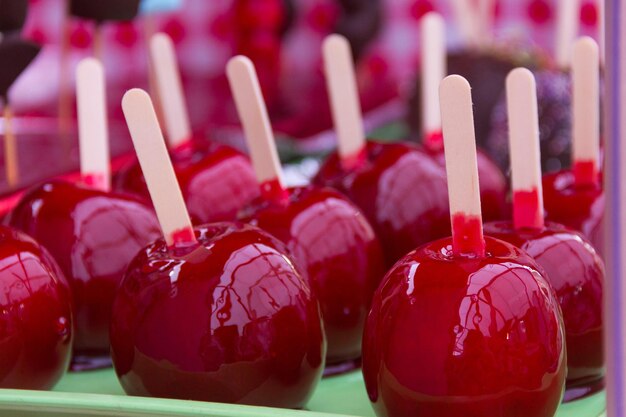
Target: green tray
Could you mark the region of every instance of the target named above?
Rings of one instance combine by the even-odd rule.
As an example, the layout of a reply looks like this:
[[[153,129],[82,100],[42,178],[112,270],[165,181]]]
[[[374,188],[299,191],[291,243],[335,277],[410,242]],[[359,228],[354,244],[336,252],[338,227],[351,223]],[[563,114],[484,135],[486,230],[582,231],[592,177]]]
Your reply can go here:
[[[307,407],[308,411],[301,411],[212,403],[125,396],[112,369],[68,374],[60,382],[54,392],[19,390],[0,390],[0,417],[50,417],[71,416],[142,417],[168,416],[207,417],[335,417],[344,416],[375,417],[374,413],[368,401],[360,371],[356,371],[339,376],[326,378],[321,382]],[[605,395],[601,392],[585,399],[561,406],[556,417],[596,417],[603,415],[605,407]]]

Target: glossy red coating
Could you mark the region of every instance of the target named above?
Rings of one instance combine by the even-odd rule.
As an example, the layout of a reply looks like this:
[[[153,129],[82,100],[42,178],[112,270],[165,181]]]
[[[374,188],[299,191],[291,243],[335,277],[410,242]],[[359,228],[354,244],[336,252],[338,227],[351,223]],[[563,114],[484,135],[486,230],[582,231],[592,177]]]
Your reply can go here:
[[[127,394],[136,395],[294,408],[300,408],[305,405],[321,376],[324,366],[325,342],[317,300],[286,251],[284,245],[275,238],[253,226],[228,223],[218,223],[195,228],[198,245],[169,250],[161,238],[140,252],[130,265],[114,303],[111,336],[112,357],[117,374]]]
[[[169,153],[190,215],[195,222],[200,223],[231,220],[235,219],[238,210],[244,205],[259,195],[259,187],[253,169],[247,156],[231,147],[199,139],[191,139]],[[114,185],[116,189],[141,195],[149,200],[149,194],[139,163],[135,161],[121,170],[114,178]]]
[[[574,162],[573,171],[575,179],[575,183],[578,185],[594,185],[598,183],[599,176],[598,168],[596,162],[592,160],[579,160]]]
[[[0,262],[2,266],[0,270],[0,388],[50,390],[65,373],[71,356],[72,333],[71,300],[68,287],[58,266],[52,258],[42,247],[29,237],[22,233],[4,226],[0,226]]]
[[[463,213],[457,213],[452,216],[453,252],[455,255],[481,257],[485,256],[485,245],[482,228],[482,221],[480,216],[470,215]]]
[[[544,226],[544,220],[543,203],[540,199],[539,191],[535,186],[530,190],[517,190],[513,192],[513,223],[516,229],[529,228],[542,229]]]
[[[529,229],[515,230],[509,222],[496,222],[486,224],[484,229],[486,234],[506,241],[522,249],[532,256],[544,271],[549,282],[555,291],[562,310],[565,326],[568,361],[567,388],[592,386],[604,377],[602,299],[604,280],[604,264],[589,242],[577,232],[568,229],[561,225],[549,222],[540,230]]]
[[[483,221],[501,220],[509,218],[511,209],[506,200],[508,188],[506,179],[498,166],[481,150],[477,148],[477,164],[479,179],[480,193]],[[426,146],[423,147],[424,151],[445,169],[445,156],[443,148],[443,142],[439,148]]]
[[[336,151],[329,156],[314,179],[315,184],[333,187],[347,195],[363,212],[373,227],[382,245],[388,267],[404,255],[422,244],[446,236],[451,232],[445,171],[429,157],[414,146],[406,143],[383,143],[368,141],[366,157],[361,165],[349,171],[343,169]]]
[[[141,248],[162,234],[155,215],[151,209],[134,196],[104,192],[61,181],[52,181],[28,191],[7,218],[8,223],[33,237],[50,252],[61,268],[71,287],[74,304],[75,333],[74,348],[75,355],[96,356],[108,356],[110,315],[114,294],[128,264]]]
[[[603,232],[603,223],[605,200],[600,177],[594,184],[584,185],[576,185],[574,175],[571,170],[565,170],[543,176],[543,189],[544,205],[547,219],[581,232],[587,238],[602,256],[604,243]]]
[[[284,242],[298,264],[305,270],[320,303],[328,344],[327,363],[331,365],[356,359],[361,356],[361,344],[363,329],[373,294],[384,274],[382,251],[373,230],[360,210],[335,190],[311,186],[288,189],[287,198],[279,200],[258,199],[242,211],[240,219],[265,230]]]
[[[363,372],[368,394],[378,416],[399,417],[415,416],[426,417],[478,416],[501,417],[552,417],[560,403],[566,374],[566,360],[563,324],[555,295],[532,258],[517,248],[504,242],[486,236],[486,256],[482,258],[456,257],[451,252],[451,238],[442,239],[423,246],[408,254],[389,271],[375,294],[364,337],[363,352]]]

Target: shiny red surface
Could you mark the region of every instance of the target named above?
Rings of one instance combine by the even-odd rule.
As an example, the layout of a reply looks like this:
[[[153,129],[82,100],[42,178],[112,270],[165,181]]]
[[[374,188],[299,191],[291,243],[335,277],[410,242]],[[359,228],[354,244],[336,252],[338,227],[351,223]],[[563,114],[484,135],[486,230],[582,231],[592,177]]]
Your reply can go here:
[[[74,303],[75,334],[74,351],[76,355],[108,355],[110,315],[114,294],[128,264],[141,248],[162,234],[153,211],[140,200],[130,195],[107,193],[60,181],[46,183],[29,191],[8,216],[7,221],[12,226],[24,231],[35,239],[50,252],[61,268],[71,287]]]
[[[240,152],[228,146],[214,143],[199,139],[193,139],[170,152],[173,165],[191,217],[198,223],[229,220],[235,219],[237,211],[244,205],[254,198],[259,195],[259,189],[253,169],[247,157]],[[148,190],[139,165],[136,160],[124,168],[115,176],[114,185],[116,189],[141,195],[149,199]]]
[[[543,202],[540,198],[539,190],[535,187],[530,190],[517,190],[513,192],[513,223],[516,229],[529,228],[542,229],[544,226],[544,221]]]
[[[453,254],[460,256],[483,257],[485,254],[485,244],[482,229],[482,220],[480,216],[470,215],[462,213],[457,213],[452,216],[453,244]]]
[[[603,239],[603,222],[605,199],[599,178],[594,185],[575,185],[573,171],[565,170],[543,176],[543,190],[544,204],[547,219],[566,226],[583,233],[602,256],[604,243]]]
[[[241,212],[241,219],[265,230],[284,242],[296,261],[305,270],[320,303],[328,343],[327,364],[335,364],[359,358],[361,354],[361,344],[363,329],[373,293],[384,274],[383,258],[379,242],[363,214],[341,194],[329,188],[308,187],[304,188],[290,188],[285,199],[277,200],[258,199]]]
[[[66,371],[71,356],[72,334],[71,300],[68,287],[59,268],[50,255],[32,239],[24,234],[4,226],[0,227],[0,388],[35,389],[51,389]]]
[[[532,256],[543,269],[549,282],[554,289],[561,307],[565,326],[568,358],[568,369],[567,384],[568,388],[592,384],[603,378],[604,372],[603,343],[602,298],[604,278],[604,265],[597,253],[581,235],[555,223],[548,222],[543,230],[524,229],[515,231],[509,222],[496,222],[485,225],[485,233],[508,242],[522,249]]]
[[[429,157],[412,145],[403,143],[390,143],[386,144],[370,141],[367,145],[367,157],[361,165],[349,171],[344,170],[336,153],[331,154],[322,166],[314,179],[314,183],[334,187],[348,196],[363,212],[374,228],[383,248],[387,265],[391,266],[398,259],[421,244],[450,235],[450,222],[447,189],[444,170]]]
[[[506,200],[507,190],[507,182],[503,174],[497,165],[481,150],[477,148],[477,163],[478,171],[483,221],[501,220],[509,218],[511,210]],[[443,143],[440,148],[435,148],[424,146],[424,151],[429,155],[445,169],[445,157],[443,149]]]
[[[138,395],[294,408],[301,408],[309,398],[321,376],[324,367],[325,341],[317,302],[308,285],[285,252],[285,246],[275,238],[252,226],[227,223],[218,223],[195,228],[199,245],[168,251],[164,241],[159,239],[141,251],[130,265],[114,303],[111,331],[112,358],[120,381],[127,394]]]
[[[428,417],[471,416],[508,417],[552,417],[560,403],[566,372],[565,336],[557,300],[534,261],[520,250],[504,242],[486,236],[486,258],[455,257],[451,253],[451,238],[442,239],[423,246],[407,255],[389,271],[375,295],[365,331],[363,347],[363,372],[368,394],[378,416],[401,417],[413,416]]]

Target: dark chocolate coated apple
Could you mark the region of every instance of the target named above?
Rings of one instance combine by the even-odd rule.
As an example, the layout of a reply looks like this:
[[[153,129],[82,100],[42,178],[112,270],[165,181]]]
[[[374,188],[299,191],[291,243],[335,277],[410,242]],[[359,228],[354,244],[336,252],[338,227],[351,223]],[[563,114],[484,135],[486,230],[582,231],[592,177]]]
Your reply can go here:
[[[0,226],[0,262],[3,266],[0,270],[0,388],[50,390],[65,373],[71,356],[72,340],[72,325],[71,300],[68,286],[58,266],[46,250],[25,234],[5,226]]]
[[[228,223],[218,223],[195,228],[197,245],[168,248],[163,240],[157,240],[139,253],[131,263],[115,299],[111,332],[112,355],[116,371],[127,394],[292,408],[300,408],[305,405],[322,374],[326,346],[317,301],[308,284],[286,252],[284,245],[275,238],[253,226]]]
[[[565,337],[558,303],[553,292],[534,260],[518,248],[499,240],[486,237],[485,257],[456,256],[452,254],[452,238],[446,238],[425,245],[408,254],[389,271],[375,294],[365,333],[363,347],[363,371],[368,394],[378,416],[392,417],[420,416],[425,417],[476,416],[505,417],[552,417],[561,401],[566,373]]]
[[[192,139],[181,146],[171,151],[172,162],[188,208],[190,215],[200,223],[231,220],[235,219],[237,212],[240,208],[259,195],[259,188],[251,164],[245,155],[231,147],[198,139]],[[149,199],[147,187],[138,163],[135,161],[116,175],[114,182],[117,189],[141,195]]]
[[[546,273],[546,277],[556,293],[562,311],[565,326],[568,361],[567,389],[565,397],[571,392],[579,395],[588,393],[598,386],[604,375],[603,342],[603,312],[602,299],[604,280],[604,264],[589,242],[578,233],[555,223],[548,222],[542,230],[528,229],[515,230],[510,222],[494,222],[485,225],[484,231],[491,236],[508,242],[520,248],[529,254]]]
[[[332,189],[309,186],[288,189],[282,198],[272,199],[258,198],[241,212],[240,219],[263,229],[284,242],[297,263],[305,270],[311,285],[320,303],[325,330],[328,341],[327,364],[334,365],[357,359],[361,356],[361,344],[363,329],[373,293],[384,275],[382,251],[372,228],[361,211],[344,196]]]
[[[109,351],[109,332],[111,308],[116,289],[129,263],[141,248],[162,234],[153,211],[140,200],[133,196],[104,192],[60,181],[52,181],[28,191],[7,218],[8,223],[33,237],[50,252],[61,268],[70,284],[74,303],[74,320],[76,332],[74,343],[74,354],[78,356],[107,356]]]
[[[344,169],[336,152],[330,155],[321,167],[313,182],[317,184],[336,188],[350,198],[364,213],[380,239],[388,267],[394,264],[401,257],[419,245],[450,234],[449,211],[445,170],[430,157],[413,146],[405,143],[382,143],[369,141],[360,162],[355,168],[348,170]]]

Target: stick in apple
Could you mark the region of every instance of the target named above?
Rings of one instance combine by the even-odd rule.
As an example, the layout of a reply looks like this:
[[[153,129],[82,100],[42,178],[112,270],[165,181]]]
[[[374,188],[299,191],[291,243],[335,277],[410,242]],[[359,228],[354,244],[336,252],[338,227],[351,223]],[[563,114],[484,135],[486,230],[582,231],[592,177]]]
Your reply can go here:
[[[163,116],[169,147],[174,148],[181,145],[191,139],[191,131],[188,113],[174,47],[171,37],[163,33],[156,33],[150,41],[150,53],[152,66],[154,70],[159,101]]]
[[[441,135],[441,113],[439,107],[439,84],[446,74],[445,24],[442,16],[435,12],[428,12],[421,20],[421,38],[422,42],[421,63],[421,86],[422,135],[424,145],[432,149],[440,149],[443,145]]]
[[[107,116],[106,109],[105,82],[104,71],[101,63],[96,58],[85,58],[78,64],[76,75],[79,139],[80,165],[82,180],[85,184],[104,191],[109,191],[111,187]]]
[[[573,50],[572,76],[573,82],[573,117],[573,167],[576,184],[582,185],[597,184],[599,168],[599,134],[600,130],[599,87],[599,51],[597,43],[589,37],[583,37],[575,42]]]
[[[509,144],[512,174],[513,206],[513,224],[516,229],[530,228],[535,229],[543,229],[544,223],[543,195],[542,191],[538,111],[536,88],[534,76],[530,71],[524,68],[516,68],[509,73],[506,80],[506,90],[509,132]]]
[[[328,36],[323,43],[323,55],[326,78],[334,124],[337,132],[338,152],[342,164],[345,169],[350,169],[359,163],[365,150],[366,143],[364,130],[352,55],[349,43],[346,38],[340,35],[334,34]]]
[[[126,92],[122,100],[122,107],[136,151],[165,240],[169,247],[196,244],[196,240],[192,226],[174,170],[170,159],[167,150],[150,97],[144,90],[134,88]]]
[[[452,227],[453,251],[454,255],[482,257],[485,253],[485,244],[483,234],[478,174],[474,125],[472,107],[471,88],[466,79],[457,75],[451,75],[443,79],[440,85],[440,102],[450,209]]]
[[[270,199],[281,198],[286,191],[282,177],[282,171],[276,148],[275,141],[255,69],[253,64],[247,57],[238,56],[231,59],[227,65],[227,74],[237,109],[244,131],[253,166],[263,195]]]
[[[16,187],[19,181],[19,169],[16,137],[13,128],[13,113],[9,102],[5,98],[3,111],[4,125],[4,141],[5,163],[5,168],[7,183],[11,189]]]
[[[560,68],[565,69],[570,67],[572,50],[571,49],[572,43],[576,37],[579,29],[579,22],[580,0],[558,0],[556,32],[555,41],[555,56],[556,63]]]

